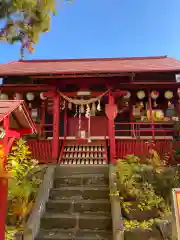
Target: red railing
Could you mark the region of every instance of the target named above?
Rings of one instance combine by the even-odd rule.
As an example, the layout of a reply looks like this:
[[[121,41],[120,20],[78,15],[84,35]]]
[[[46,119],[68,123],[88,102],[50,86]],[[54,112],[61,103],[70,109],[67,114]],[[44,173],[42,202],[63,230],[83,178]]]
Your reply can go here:
[[[130,133],[131,137],[137,138],[135,137],[141,137],[141,132],[143,136],[165,136],[167,133],[170,137],[171,135],[169,134],[172,134],[177,131],[173,128],[173,122],[156,122],[152,123],[148,122],[115,122],[115,131],[115,135],[117,135],[117,133]],[[131,128],[127,129],[116,129],[119,126],[128,126]],[[143,126],[148,126],[144,129],[141,129],[141,127],[145,127]],[[161,129],[157,129],[156,127],[161,127]],[[167,126],[171,126],[170,128],[166,128]],[[147,134],[144,134],[145,133]],[[128,137],[128,134],[127,135]]]
[[[141,156],[142,157],[147,155],[148,154],[148,150],[147,145],[145,141],[146,140],[116,140],[116,150],[117,158],[122,158],[126,156],[126,155],[130,155],[132,154],[137,156]],[[169,146],[169,142],[163,141],[160,146],[162,145],[163,147],[166,146],[166,147]],[[160,150],[159,148],[158,150]]]

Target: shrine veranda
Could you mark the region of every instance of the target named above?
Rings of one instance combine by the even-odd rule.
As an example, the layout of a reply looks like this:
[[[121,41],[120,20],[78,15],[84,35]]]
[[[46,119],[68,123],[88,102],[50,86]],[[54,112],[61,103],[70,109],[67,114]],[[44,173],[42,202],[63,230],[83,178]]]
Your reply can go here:
[[[65,149],[71,145],[82,149],[82,153],[73,156],[88,158],[92,158],[97,156],[101,146],[106,149],[107,156],[105,159],[106,163],[110,162],[114,163],[116,159],[121,158],[128,154],[143,155],[147,153],[146,141],[153,140],[160,155],[171,152],[174,143],[179,144],[178,138],[179,134],[180,94],[180,61],[164,56],[162,57],[132,58],[104,59],[50,60],[18,61],[0,65],[0,75],[3,80],[0,97],[1,100],[24,100],[38,129],[38,134],[30,138],[26,138],[34,157],[43,163],[61,163]],[[94,153],[87,154],[87,148],[94,147]],[[68,153],[70,158],[72,153]],[[71,151],[70,146],[68,151]]]

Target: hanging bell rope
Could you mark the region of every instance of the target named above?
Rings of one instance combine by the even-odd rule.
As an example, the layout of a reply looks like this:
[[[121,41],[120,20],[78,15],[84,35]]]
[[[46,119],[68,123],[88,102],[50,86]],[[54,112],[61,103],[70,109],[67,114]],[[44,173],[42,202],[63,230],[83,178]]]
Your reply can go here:
[[[110,91],[108,90],[99,96],[95,98],[87,99],[89,100],[79,99],[75,99],[68,97],[62,93],[60,91],[59,93],[61,96],[62,97],[68,102],[72,103],[76,105],[88,105],[94,103],[98,101]]]

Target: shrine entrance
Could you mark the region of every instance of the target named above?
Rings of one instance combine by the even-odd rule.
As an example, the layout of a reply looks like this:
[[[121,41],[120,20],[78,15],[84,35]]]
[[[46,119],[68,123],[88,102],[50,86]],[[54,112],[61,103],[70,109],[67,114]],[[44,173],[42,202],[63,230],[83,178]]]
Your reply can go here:
[[[89,142],[91,138],[96,137],[96,139],[99,137],[104,137],[108,135],[107,128],[107,120],[105,112],[105,105],[108,101],[107,95],[108,91],[101,93],[92,93],[88,91],[78,91],[74,97],[70,96],[71,93],[60,93],[61,101],[61,110],[65,110],[65,124],[64,128],[65,128],[64,134],[68,137],[79,139],[87,139]],[[104,126],[104,129],[101,127]]]
[[[59,162],[62,164],[106,164],[108,160],[107,159],[107,143],[106,138],[108,135],[108,120],[106,116],[105,109],[105,104],[107,103],[108,99],[107,95],[108,91],[94,95],[87,91],[79,91],[74,99],[66,94],[60,93],[62,105],[61,109],[65,112],[65,136],[63,146],[60,155]]]

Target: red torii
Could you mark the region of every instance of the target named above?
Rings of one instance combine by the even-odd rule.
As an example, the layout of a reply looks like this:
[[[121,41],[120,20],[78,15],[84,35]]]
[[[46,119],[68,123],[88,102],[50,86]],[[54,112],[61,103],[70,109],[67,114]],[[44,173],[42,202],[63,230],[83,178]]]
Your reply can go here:
[[[29,112],[26,107],[24,103],[24,101],[10,100],[0,100],[0,124],[2,128],[3,132],[4,130],[2,145],[3,143],[4,155],[4,162],[3,164],[5,168],[6,163],[6,159],[7,155],[11,148],[15,139],[18,138],[22,137],[24,135],[28,135],[32,134],[37,133],[37,131],[36,126],[31,117]],[[1,191],[0,198],[0,239],[3,240],[5,239],[5,235],[6,215],[6,208],[8,193],[8,182],[7,178],[1,178],[0,181],[0,193]]]

